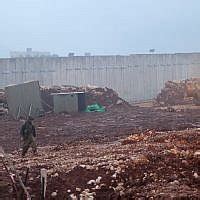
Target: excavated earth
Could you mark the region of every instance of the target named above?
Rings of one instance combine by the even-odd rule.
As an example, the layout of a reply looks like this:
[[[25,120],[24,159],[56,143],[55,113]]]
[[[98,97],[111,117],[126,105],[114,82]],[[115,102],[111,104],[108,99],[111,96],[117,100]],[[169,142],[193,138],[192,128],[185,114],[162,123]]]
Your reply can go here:
[[[177,107],[171,112],[164,108],[132,106],[134,107],[122,106],[116,106],[109,109],[104,113],[82,113],[74,115],[60,114],[61,115],[48,114],[44,117],[36,119],[35,123],[37,131],[38,155],[34,156],[29,152],[26,157],[22,159],[20,155],[20,143],[19,130],[22,123],[11,119],[7,116],[1,116],[0,124],[1,128],[0,136],[1,144],[14,164],[21,174],[23,178],[27,166],[30,166],[30,171],[27,186],[30,193],[34,199],[39,199],[40,191],[40,168],[46,168],[48,172],[47,195],[46,199],[75,199],[75,196],[88,199],[126,199],[199,199],[200,191],[200,107]],[[3,173],[3,167],[0,166],[1,177],[5,178],[7,173]]]

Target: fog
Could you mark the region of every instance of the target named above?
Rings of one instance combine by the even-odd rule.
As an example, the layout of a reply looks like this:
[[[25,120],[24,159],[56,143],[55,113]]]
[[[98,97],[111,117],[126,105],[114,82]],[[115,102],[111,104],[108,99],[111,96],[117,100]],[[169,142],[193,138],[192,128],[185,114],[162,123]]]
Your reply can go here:
[[[78,55],[82,55],[86,52],[90,52],[97,55],[114,54],[147,53],[153,47],[158,53],[187,52],[191,52],[200,51],[200,42],[199,38],[200,32],[200,11],[199,13],[200,3],[198,0],[170,0],[166,1],[154,0],[77,0],[70,1],[62,0],[7,0],[1,2],[0,11],[0,57],[8,57],[11,50],[17,50],[21,51],[28,47],[32,47],[34,50],[49,51],[63,56],[68,54],[68,52],[74,52]]]

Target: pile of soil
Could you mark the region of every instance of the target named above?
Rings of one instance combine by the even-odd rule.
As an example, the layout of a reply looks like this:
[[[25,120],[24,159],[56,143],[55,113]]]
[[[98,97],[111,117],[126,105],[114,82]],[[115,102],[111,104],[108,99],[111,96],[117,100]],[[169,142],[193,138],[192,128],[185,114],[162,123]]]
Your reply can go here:
[[[53,109],[53,95],[50,94],[57,93],[61,93],[80,92],[85,92],[86,96],[86,105],[96,104],[97,103],[108,108],[117,105],[127,106],[130,107],[130,104],[123,99],[119,97],[119,95],[112,89],[106,87],[104,88],[92,86],[81,87],[69,86],[56,86],[52,87],[42,87],[40,88],[41,94],[42,104],[45,112],[52,111]],[[5,92],[4,90],[0,90],[0,103],[5,104],[5,106],[7,102],[6,99]]]
[[[196,105],[200,104],[200,78],[195,78],[187,80],[177,82],[169,81],[165,83],[165,86],[158,95],[156,99],[157,102],[161,105],[167,106],[180,105],[195,103]]]
[[[86,105],[89,105],[97,103],[103,106],[107,107],[111,107],[117,105],[121,105],[130,106],[128,102],[127,102],[121,98],[119,96],[114,90],[106,87],[105,88],[90,86],[82,87],[68,86],[64,86],[60,87],[56,86],[57,87],[46,88],[48,87],[42,87],[41,90],[41,96],[43,103],[43,107],[45,111],[49,111],[53,105],[53,96],[50,94],[55,93],[61,93],[80,92],[85,92],[86,94]]]
[[[133,199],[138,198],[171,199],[175,198],[194,199],[198,199],[200,193],[199,189],[200,179],[200,171],[199,167],[200,161],[200,152],[199,148],[200,142],[200,133],[198,129],[182,131],[163,132],[149,131],[142,134],[135,134],[128,137],[121,141],[102,144],[93,144],[89,141],[86,141],[81,144],[64,144],[56,146],[49,146],[39,149],[39,155],[34,157],[30,154],[22,160],[17,151],[10,156],[18,169],[22,171],[28,165],[31,167],[28,184],[30,194],[33,195],[33,199],[39,199],[40,183],[40,169],[45,167],[48,171],[48,176],[47,199],[65,199],[70,196],[83,197],[95,197],[95,199]],[[130,142],[123,142],[130,140]]]

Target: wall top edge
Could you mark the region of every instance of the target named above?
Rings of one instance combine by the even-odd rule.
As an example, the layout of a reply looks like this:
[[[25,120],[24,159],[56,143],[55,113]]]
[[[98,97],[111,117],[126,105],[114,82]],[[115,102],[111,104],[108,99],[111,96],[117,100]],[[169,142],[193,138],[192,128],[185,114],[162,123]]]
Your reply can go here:
[[[190,52],[186,53],[151,53],[141,54],[143,53],[124,55],[99,55],[83,56],[77,56],[67,57],[69,56],[63,57],[65,56],[57,57],[26,57],[10,58],[0,58],[0,61],[8,60],[12,61],[19,60],[47,60],[45,59],[52,60],[66,59],[87,58],[96,58],[103,57],[101,58],[116,57],[125,57],[142,56],[167,56],[186,55],[199,55],[200,57],[200,52]]]

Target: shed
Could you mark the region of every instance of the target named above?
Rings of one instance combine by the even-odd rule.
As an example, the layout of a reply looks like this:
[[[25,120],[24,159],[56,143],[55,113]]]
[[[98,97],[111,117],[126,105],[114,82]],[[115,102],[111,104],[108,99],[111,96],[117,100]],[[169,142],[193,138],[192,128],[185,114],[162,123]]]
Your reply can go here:
[[[72,92],[68,93],[52,93],[53,96],[54,110],[55,113],[59,113],[63,112],[72,113],[81,111],[85,110],[86,106],[85,99],[85,93],[83,92]]]

